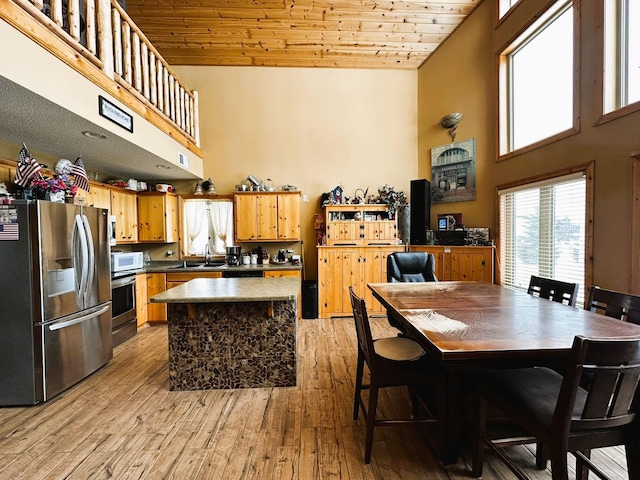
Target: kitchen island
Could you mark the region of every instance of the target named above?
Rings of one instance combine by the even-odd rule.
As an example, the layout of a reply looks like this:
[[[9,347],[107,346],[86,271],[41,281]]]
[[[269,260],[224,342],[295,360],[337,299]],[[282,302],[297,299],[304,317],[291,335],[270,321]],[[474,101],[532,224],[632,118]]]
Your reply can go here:
[[[288,386],[296,386],[297,297],[299,286],[299,279],[285,278],[197,278],[153,296],[151,303],[166,303],[168,308],[169,375],[171,390],[191,390]]]

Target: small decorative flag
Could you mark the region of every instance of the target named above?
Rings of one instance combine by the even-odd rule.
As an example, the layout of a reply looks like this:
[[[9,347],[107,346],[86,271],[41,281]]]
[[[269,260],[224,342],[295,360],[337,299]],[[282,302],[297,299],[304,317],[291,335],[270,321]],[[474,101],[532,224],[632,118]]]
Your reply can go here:
[[[33,179],[42,177],[40,173],[41,166],[30,154],[25,144],[23,142],[22,148],[19,153],[16,177],[14,183],[24,188],[27,188]]]
[[[80,155],[76,160],[71,167],[70,173],[74,176],[74,185],[88,192],[90,191],[90,187],[87,175]]]

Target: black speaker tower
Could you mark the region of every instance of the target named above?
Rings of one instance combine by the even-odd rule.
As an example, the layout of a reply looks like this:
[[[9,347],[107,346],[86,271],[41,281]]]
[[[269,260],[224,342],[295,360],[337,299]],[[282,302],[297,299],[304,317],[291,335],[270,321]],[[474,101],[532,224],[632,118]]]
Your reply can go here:
[[[421,245],[427,244],[426,231],[430,229],[430,217],[431,195],[430,182],[425,179],[419,179],[410,181],[410,236],[409,238],[410,244]]]

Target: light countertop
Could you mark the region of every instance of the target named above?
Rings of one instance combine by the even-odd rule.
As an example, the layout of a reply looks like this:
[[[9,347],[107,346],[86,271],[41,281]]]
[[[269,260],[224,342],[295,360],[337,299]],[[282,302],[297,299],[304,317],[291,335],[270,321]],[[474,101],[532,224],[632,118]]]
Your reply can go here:
[[[240,302],[285,301],[296,300],[300,286],[299,279],[288,277],[278,278],[267,277],[263,278],[221,278],[217,279],[199,278],[189,281],[154,296],[150,299],[152,303],[217,303]]]

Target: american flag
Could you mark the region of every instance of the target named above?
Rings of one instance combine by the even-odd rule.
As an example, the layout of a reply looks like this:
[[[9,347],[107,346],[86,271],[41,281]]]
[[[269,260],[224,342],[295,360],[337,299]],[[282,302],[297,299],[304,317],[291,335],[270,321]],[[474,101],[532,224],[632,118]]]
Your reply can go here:
[[[88,192],[90,191],[90,187],[87,175],[80,155],[72,165],[70,170],[70,174],[74,175],[74,185]]]
[[[41,169],[40,165],[30,154],[24,142],[21,151],[20,149],[17,165],[16,177],[14,183],[26,189],[34,177],[35,178],[41,178],[40,169]]]

